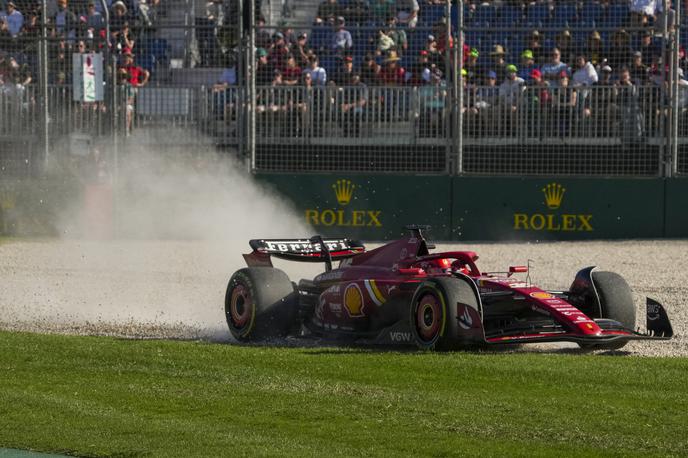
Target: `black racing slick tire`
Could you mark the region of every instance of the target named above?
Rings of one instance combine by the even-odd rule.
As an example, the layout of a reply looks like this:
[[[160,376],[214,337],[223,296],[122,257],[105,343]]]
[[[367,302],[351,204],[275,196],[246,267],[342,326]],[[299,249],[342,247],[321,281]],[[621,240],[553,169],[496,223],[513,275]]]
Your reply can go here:
[[[636,326],[636,312],[631,289],[623,277],[615,273],[603,271],[598,272],[592,271],[592,279],[595,287],[600,299],[602,317],[611,319],[619,322],[630,330],[634,330]]]
[[[601,271],[592,271],[592,280],[600,302],[601,313],[601,317],[610,319],[620,323],[629,330],[634,330],[636,325],[636,312],[631,289],[623,277],[613,272]],[[605,349],[612,350],[619,349],[626,345],[627,341],[621,341],[605,344],[587,344],[581,345],[582,348],[591,349]]]
[[[468,283],[462,279],[447,277],[449,278],[433,278],[422,283],[417,289],[411,301],[409,315],[411,332],[418,349],[429,351],[434,350],[455,350],[466,344],[457,314],[458,303],[478,311],[478,302],[475,293]]]
[[[298,297],[294,289],[293,283],[283,271],[270,267],[254,267],[239,270],[230,278],[225,297],[225,316],[231,335],[238,340],[245,342],[286,336],[295,324],[298,313]]]

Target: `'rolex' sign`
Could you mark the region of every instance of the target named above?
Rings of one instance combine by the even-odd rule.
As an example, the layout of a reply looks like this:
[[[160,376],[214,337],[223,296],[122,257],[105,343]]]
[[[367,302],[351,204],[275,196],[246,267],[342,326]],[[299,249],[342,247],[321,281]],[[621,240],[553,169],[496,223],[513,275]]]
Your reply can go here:
[[[585,232],[589,232],[593,231],[592,214],[586,214],[563,212],[558,211],[562,204],[566,190],[561,184],[555,183],[551,183],[544,186],[541,191],[544,195],[545,202],[548,212],[540,212],[532,213],[518,212],[513,214],[513,229],[517,231],[538,231],[557,232],[561,231],[566,232],[572,231]]]
[[[356,186],[351,180],[339,179],[332,186],[339,208],[327,208],[323,209],[309,208],[305,210],[305,214],[306,222],[315,227],[321,226],[358,227],[383,227],[382,210],[356,209],[346,208],[351,202]]]

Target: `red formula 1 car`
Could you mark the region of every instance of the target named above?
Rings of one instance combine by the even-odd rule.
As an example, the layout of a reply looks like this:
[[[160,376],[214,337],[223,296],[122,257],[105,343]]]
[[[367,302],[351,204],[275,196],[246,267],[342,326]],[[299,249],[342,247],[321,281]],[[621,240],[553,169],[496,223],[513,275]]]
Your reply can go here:
[[[226,319],[232,335],[241,342],[288,336],[311,336],[353,343],[395,345],[414,345],[421,349],[452,349],[468,346],[540,342],[571,341],[588,348],[618,349],[633,339],[667,340],[672,337],[673,331],[665,309],[657,301],[647,298],[647,332],[641,333],[635,330],[635,310],[631,291],[625,280],[617,274],[588,267],[578,272],[568,291],[545,291],[512,274],[528,272],[526,266],[511,266],[506,272],[492,273],[481,272],[476,265],[477,255],[472,251],[430,252],[434,247],[426,243],[420,226],[410,226],[410,236],[369,251],[360,243],[347,239],[251,240],[252,253],[243,255],[249,267],[237,271],[230,279],[225,298]],[[324,262],[327,270],[313,279],[293,283],[284,272],[272,266],[271,256],[289,260]],[[333,261],[339,261],[338,268],[332,268]]]

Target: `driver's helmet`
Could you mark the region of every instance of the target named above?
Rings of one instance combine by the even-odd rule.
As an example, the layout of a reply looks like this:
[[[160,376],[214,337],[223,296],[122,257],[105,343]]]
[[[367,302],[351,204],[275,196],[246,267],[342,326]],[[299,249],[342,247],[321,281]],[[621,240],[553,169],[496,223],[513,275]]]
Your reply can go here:
[[[459,260],[455,260],[455,261],[451,263],[451,272],[458,272],[467,275],[471,272],[469,268],[463,261]]]
[[[427,261],[427,265],[425,268],[426,271],[432,271],[436,272],[438,271],[446,273],[450,273],[452,264],[450,259],[446,258],[438,258],[440,259],[435,259]]]

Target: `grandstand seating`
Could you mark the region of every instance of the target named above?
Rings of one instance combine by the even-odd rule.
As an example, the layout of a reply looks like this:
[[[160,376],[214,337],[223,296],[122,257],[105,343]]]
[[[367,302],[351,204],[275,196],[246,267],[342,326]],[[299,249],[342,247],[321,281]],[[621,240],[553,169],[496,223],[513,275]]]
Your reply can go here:
[[[426,5],[421,11],[419,18],[419,26],[431,26],[439,20],[445,16],[445,9],[446,9],[444,5],[436,5]]]
[[[602,26],[605,12],[602,6],[597,2],[588,0],[583,3],[580,11],[579,20],[579,24],[583,27],[589,27]]]
[[[496,24],[497,13],[497,9],[495,6],[488,4],[481,4],[476,8],[475,12],[470,20],[470,25],[477,27],[490,27]]]
[[[564,28],[569,27],[575,25],[577,18],[577,14],[576,5],[568,3],[564,3],[562,4],[555,4],[553,11],[551,22],[549,24],[550,26]]]
[[[542,2],[528,4],[526,11],[526,24],[530,27],[537,28],[541,28],[547,26],[549,21],[549,4]]]
[[[513,26],[521,23],[523,17],[523,13],[522,9],[518,6],[512,5],[505,5],[500,9],[493,26],[497,28],[506,29],[512,28]]]

